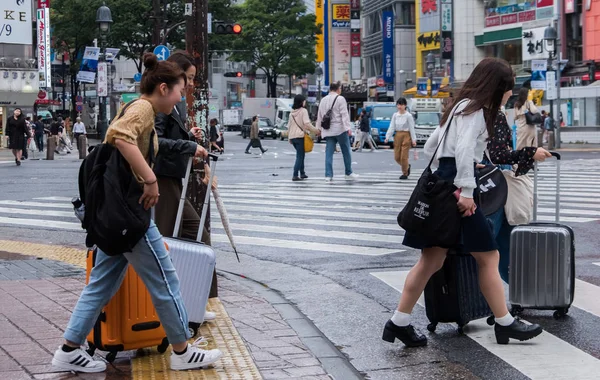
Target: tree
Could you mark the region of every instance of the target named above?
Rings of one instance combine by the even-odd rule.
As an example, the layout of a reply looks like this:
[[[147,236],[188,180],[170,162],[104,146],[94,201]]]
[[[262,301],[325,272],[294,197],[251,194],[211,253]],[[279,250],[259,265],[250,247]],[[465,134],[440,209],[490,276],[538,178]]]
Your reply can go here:
[[[229,59],[233,61],[251,63],[266,74],[268,86],[268,96],[276,96],[276,90],[277,80],[280,75],[301,75],[314,73],[316,56],[315,52],[316,36],[320,31],[317,25],[315,16],[311,14],[306,14],[306,8],[302,0],[248,0],[243,4],[239,6],[241,18],[238,20],[243,26],[242,34],[235,40],[233,45],[235,50]]]

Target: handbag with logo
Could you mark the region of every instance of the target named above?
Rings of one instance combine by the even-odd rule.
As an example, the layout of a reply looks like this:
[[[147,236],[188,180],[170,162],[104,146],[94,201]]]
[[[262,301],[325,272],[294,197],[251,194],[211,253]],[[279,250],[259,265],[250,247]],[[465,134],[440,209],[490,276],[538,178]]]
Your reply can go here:
[[[508,194],[508,189],[507,180],[499,167],[493,164],[487,149],[485,150],[486,157],[490,164],[487,164],[484,168],[478,169],[478,177],[477,184],[479,192],[479,207],[486,217],[487,216],[491,215],[506,205]]]
[[[453,114],[439,143],[427,167],[420,178],[409,200],[397,218],[398,223],[404,230],[417,236],[426,241],[427,245],[450,248],[454,246],[459,242],[461,225],[461,215],[458,209],[456,197],[453,193],[457,190],[452,181],[445,180],[431,171],[431,165],[452,124]]]

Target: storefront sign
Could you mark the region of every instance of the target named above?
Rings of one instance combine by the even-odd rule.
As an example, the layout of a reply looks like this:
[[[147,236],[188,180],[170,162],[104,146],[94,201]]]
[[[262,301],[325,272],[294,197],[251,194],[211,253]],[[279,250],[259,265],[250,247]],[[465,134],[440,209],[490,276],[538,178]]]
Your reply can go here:
[[[554,14],[554,7],[550,7],[538,8],[536,12],[536,18],[537,20],[553,18]]]
[[[107,63],[103,62],[102,62],[98,64],[98,76],[97,91],[97,95],[100,97],[106,97],[108,94],[108,90],[107,92],[108,87],[107,72]]]
[[[513,24],[519,22],[527,22],[536,20],[536,8],[546,6],[545,4],[548,3],[552,4],[553,0],[526,0],[526,1],[494,8],[487,8],[485,11],[485,28],[490,27]]]
[[[369,88],[376,87],[377,85],[377,77],[369,77],[367,80],[367,85]]]
[[[441,8],[439,5],[440,0],[420,0],[420,5],[418,2],[419,22],[419,33],[431,32],[440,30],[440,14]]]
[[[487,17],[485,20],[485,26],[486,28],[491,27],[499,26],[501,25],[501,21],[500,16],[495,16],[491,17]]]
[[[573,0],[565,0],[564,7],[564,13],[566,14],[570,14],[575,12],[575,1]]]
[[[518,22],[525,22],[534,21],[536,18],[536,12],[535,10],[532,10],[528,11],[522,12],[518,14]]]
[[[452,31],[452,23],[453,19],[452,10],[452,3],[450,2],[446,2],[442,3],[442,18],[441,31],[443,32],[447,32]]]
[[[361,57],[361,37],[360,32],[356,33],[357,32],[352,32],[351,35],[351,56],[354,57]]]
[[[543,39],[545,27],[536,28],[523,30],[522,55],[523,61],[527,61],[537,59],[543,59],[547,57],[547,54],[544,50],[544,43]]]
[[[38,9],[43,8],[50,8],[50,0],[37,0],[37,7]]]
[[[428,94],[428,78],[426,77],[419,77],[421,78],[417,78],[417,94],[423,96],[427,96]]]
[[[386,83],[394,83],[394,14],[390,11],[386,11],[382,13],[383,24],[383,28],[382,32],[383,36],[383,78]]]
[[[546,72],[546,92],[547,100],[553,100],[557,99],[556,73],[555,71],[550,71]]]
[[[0,44],[17,44],[30,45],[33,43],[32,26],[31,2],[27,1],[13,1],[3,0],[0,15]]]
[[[417,40],[417,44],[422,48],[419,50],[432,49],[439,48],[440,46],[440,33],[438,32],[432,33],[434,32],[430,33],[424,33],[418,36]]]
[[[86,47],[84,53],[79,73],[77,75],[77,80],[81,82],[90,83],[94,83],[95,81],[96,73],[98,65],[98,59],[100,52],[100,48],[94,47]]]
[[[333,75],[332,82],[341,82],[342,84],[350,82],[350,62],[351,64],[350,53],[351,49],[350,44],[350,32],[346,30],[347,31],[333,31]]]
[[[532,72],[531,81],[531,89],[537,89],[546,90],[546,86],[547,62],[546,60],[533,60],[531,67]]]
[[[325,59],[324,31],[323,29],[325,24],[324,15],[324,0],[315,0],[315,8],[316,22],[317,26],[319,26],[321,33],[316,35],[316,62],[323,62]]]
[[[52,86],[51,79],[51,68],[50,45],[50,13],[48,8],[37,9],[37,50],[38,60],[39,86],[42,88],[49,88]]]
[[[362,77],[361,43],[360,7],[360,0],[350,0],[351,22],[351,80],[360,80]]]
[[[342,28],[346,28],[350,27],[350,4],[333,4],[332,9],[332,27]]]

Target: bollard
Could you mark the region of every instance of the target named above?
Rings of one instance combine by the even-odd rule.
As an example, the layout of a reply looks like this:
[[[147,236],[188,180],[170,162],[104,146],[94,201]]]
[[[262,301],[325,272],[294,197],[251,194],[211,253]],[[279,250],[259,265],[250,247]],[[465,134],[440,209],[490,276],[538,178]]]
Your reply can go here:
[[[47,140],[46,149],[48,150],[46,151],[47,155],[46,160],[54,160],[54,156],[56,148],[56,136],[49,136]]]
[[[79,159],[84,159],[87,155],[87,136],[83,134],[78,137],[77,145],[79,153]]]
[[[538,141],[537,146],[539,147],[543,147],[543,138],[545,130],[543,128],[539,128],[538,126],[537,133],[537,139]]]
[[[555,149],[555,132],[553,131],[549,131],[548,136],[548,150],[551,150]]]

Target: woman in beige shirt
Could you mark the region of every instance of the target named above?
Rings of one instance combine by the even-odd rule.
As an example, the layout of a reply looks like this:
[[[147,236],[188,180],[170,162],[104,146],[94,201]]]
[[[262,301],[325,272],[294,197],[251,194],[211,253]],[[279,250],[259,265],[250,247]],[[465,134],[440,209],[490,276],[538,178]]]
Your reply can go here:
[[[292,181],[300,181],[308,178],[305,172],[304,162],[305,158],[304,141],[304,136],[311,131],[316,132],[318,130],[312,126],[308,112],[305,107],[306,101],[305,97],[302,95],[295,95],[294,102],[288,124],[288,137],[289,141],[294,147],[296,151],[296,158],[293,173]]]
[[[60,370],[82,372],[103,372],[106,368],[105,362],[91,357],[82,346],[93,327],[101,311],[119,287],[130,263],[144,283],[151,297],[162,326],[173,349],[170,359],[170,367],[174,370],[199,369],[217,361],[223,354],[218,350],[204,350],[187,342],[191,335],[188,329],[187,313],[181,296],[179,280],[161,235],[152,220],[145,236],[128,252],[110,257],[101,250],[97,249],[95,265],[91,271],[89,280],[78,301],[64,334],[65,342],[54,354],[52,365]],[[144,190],[140,202],[147,210],[156,205],[159,198],[157,179],[147,160],[150,144],[154,144],[154,152],[158,152],[158,143],[154,128],[155,112],[169,113],[180,100],[186,83],[186,75],[175,63],[164,61],[158,61],[156,55],[147,53],[144,57],[145,70],[141,82],[141,97],[123,111],[121,116],[113,121],[107,132],[106,142],[116,147],[130,166]]]
[[[524,87],[519,90],[518,98],[514,105],[515,115],[515,122],[517,126],[517,151],[527,147],[537,147],[537,139],[536,126],[527,124],[525,115],[528,111],[533,114],[539,113],[539,111],[533,103],[532,101],[528,100],[529,89]]]

